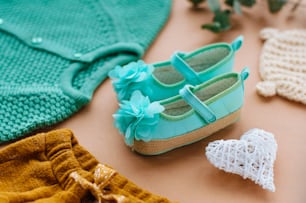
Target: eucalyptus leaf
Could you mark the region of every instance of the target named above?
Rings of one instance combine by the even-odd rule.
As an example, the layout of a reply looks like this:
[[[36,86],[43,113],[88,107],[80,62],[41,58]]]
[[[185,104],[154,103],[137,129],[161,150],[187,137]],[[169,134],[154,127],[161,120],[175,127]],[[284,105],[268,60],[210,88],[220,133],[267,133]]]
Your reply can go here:
[[[256,0],[225,0],[225,4],[232,7],[234,6],[234,2],[237,1],[239,1],[240,4],[247,7],[252,7],[256,2]]]
[[[206,1],[207,0],[189,0],[193,5],[193,7],[197,8],[199,5],[200,4]]]
[[[233,8],[235,12],[236,13],[240,15],[242,14],[241,7],[239,0],[234,0],[233,4]]]
[[[287,0],[268,0],[269,9],[271,13],[275,13],[281,10],[281,9],[287,2]]]
[[[225,0],[225,4],[232,7],[233,5],[234,0]]]
[[[215,22],[217,23],[206,24],[202,25],[202,28],[205,29],[209,30],[215,33],[219,33],[219,32],[223,31],[219,23]]]
[[[239,0],[240,4],[247,7],[252,7],[256,2],[256,0]]]
[[[207,29],[213,32],[218,33],[224,31],[225,31],[231,28],[230,16],[231,12],[229,10],[225,10],[223,11],[217,11],[213,19],[213,23],[211,24],[205,24],[201,27],[204,29]]]
[[[188,0],[193,3],[194,7],[197,7],[200,3],[205,2],[207,2],[209,8],[214,14],[213,22],[202,25],[202,28],[217,33],[224,31],[225,31],[231,28],[231,23],[230,18],[232,13],[231,11],[238,14],[242,14],[242,7],[251,7],[255,5],[256,4],[256,0],[224,0],[225,7],[226,6],[231,8],[229,9],[223,10],[221,9],[221,5],[219,0]],[[273,13],[277,12],[282,9],[282,7],[289,1],[287,0],[267,0],[269,8],[268,8],[271,13]],[[296,3],[295,5],[296,7],[300,5],[300,3]],[[301,3],[302,0],[297,1]]]
[[[221,8],[219,0],[207,0],[208,6],[212,12],[216,13],[217,12],[221,10]]]

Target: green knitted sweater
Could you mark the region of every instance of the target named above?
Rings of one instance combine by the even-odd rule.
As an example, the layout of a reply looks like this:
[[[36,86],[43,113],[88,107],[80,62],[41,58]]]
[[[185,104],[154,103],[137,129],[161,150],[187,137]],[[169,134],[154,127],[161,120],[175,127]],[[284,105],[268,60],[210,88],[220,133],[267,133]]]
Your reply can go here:
[[[55,124],[67,118],[91,101],[95,89],[106,79],[109,70],[118,64],[122,65],[142,57],[146,49],[165,23],[170,11],[171,0],[154,0],[150,1],[140,0],[16,0],[12,1],[0,0],[0,142],[16,139],[34,130]]]

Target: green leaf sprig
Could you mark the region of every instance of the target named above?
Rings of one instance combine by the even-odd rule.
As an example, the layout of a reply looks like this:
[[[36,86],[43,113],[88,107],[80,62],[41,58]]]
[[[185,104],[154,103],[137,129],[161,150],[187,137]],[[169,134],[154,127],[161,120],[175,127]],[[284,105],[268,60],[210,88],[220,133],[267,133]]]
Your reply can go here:
[[[205,29],[209,30],[215,33],[217,33],[225,31],[230,29],[231,27],[231,15],[234,13],[241,15],[242,13],[242,7],[249,7],[249,8],[255,5],[256,4],[256,0],[224,0],[225,5],[229,8],[223,9],[222,10],[221,5],[219,0],[189,0],[193,5],[194,8],[198,8],[201,3],[207,2],[209,9],[214,13],[214,17],[213,18],[212,23],[210,23],[202,25],[202,28]],[[275,13],[281,10],[284,5],[289,1],[287,0],[267,0],[268,2],[269,10],[271,13]]]

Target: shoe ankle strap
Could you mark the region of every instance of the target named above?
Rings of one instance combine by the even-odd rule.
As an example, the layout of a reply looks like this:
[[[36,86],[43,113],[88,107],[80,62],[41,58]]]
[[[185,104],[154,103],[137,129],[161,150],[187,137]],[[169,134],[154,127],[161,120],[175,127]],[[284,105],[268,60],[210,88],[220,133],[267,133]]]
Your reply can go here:
[[[238,36],[236,39],[235,38],[231,44],[232,49],[235,51],[239,50],[243,43],[243,39],[244,39],[242,35]]]
[[[189,84],[195,85],[201,83],[201,81],[197,73],[185,62],[183,58],[182,57],[186,54],[179,52],[177,52],[173,54],[171,58],[171,63],[174,68],[180,73],[182,74]]]
[[[244,67],[240,74],[241,79],[242,83],[242,87],[244,91],[244,81],[249,77],[250,71],[248,67]]]
[[[196,85],[202,83],[202,82],[198,75],[193,69],[193,68],[188,65],[183,58],[185,55],[186,54],[181,52],[177,52],[173,54],[171,58],[171,63],[174,68],[181,74],[182,74],[189,84]],[[241,35],[234,39],[230,45],[232,48],[235,53],[238,49],[239,50],[243,43],[243,36]]]
[[[191,89],[195,88],[191,85],[185,85],[179,92],[179,93],[186,102],[203,118],[207,123],[211,123],[216,121],[216,116],[212,110],[205,104],[193,93]]]

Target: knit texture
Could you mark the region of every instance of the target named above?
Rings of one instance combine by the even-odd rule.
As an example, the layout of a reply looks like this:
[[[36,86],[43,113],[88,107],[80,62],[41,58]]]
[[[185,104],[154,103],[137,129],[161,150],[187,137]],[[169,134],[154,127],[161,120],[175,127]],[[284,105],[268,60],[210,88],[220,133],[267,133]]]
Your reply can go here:
[[[261,37],[265,40],[260,59],[260,64],[259,69],[260,75],[263,81],[258,83],[256,87],[259,94],[268,97],[278,95],[290,100],[306,104],[306,29],[297,29],[281,31],[273,28],[266,28],[261,31]]]
[[[145,203],[171,203],[167,199],[151,193],[139,187],[110,167],[99,163],[88,151],[78,144],[77,140],[69,129],[60,129],[44,133],[40,133],[11,144],[0,150],[0,203],[7,203],[28,202],[55,203],[78,203],[83,199],[92,200],[94,197],[102,202],[106,202]],[[81,182],[87,182],[86,186]]]
[[[165,23],[170,11],[171,0],[156,0],[152,1],[134,0],[64,0],[46,1],[36,0],[30,1],[20,0],[14,1],[0,0],[0,142],[15,139],[36,129],[54,124],[67,118],[91,101],[95,89],[105,80],[109,71],[117,65],[122,65],[142,57],[145,51]]]

